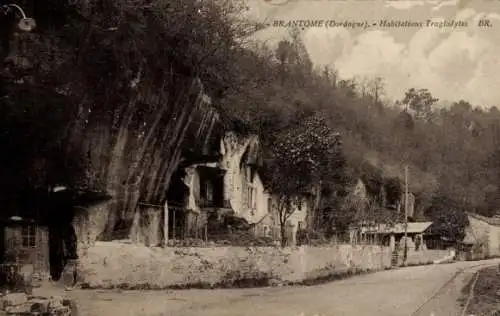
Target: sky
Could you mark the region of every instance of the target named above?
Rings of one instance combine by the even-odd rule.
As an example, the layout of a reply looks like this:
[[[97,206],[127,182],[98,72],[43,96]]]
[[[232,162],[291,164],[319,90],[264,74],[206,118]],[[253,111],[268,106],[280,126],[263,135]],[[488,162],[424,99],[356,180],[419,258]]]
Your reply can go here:
[[[403,0],[248,0],[251,16],[262,22],[268,22],[272,25],[254,36],[259,40],[275,43],[288,34],[291,29],[272,27],[273,20],[308,20],[365,21],[378,23],[381,19],[402,21],[407,20],[420,22],[429,19],[436,21],[448,20],[467,21],[467,27],[445,28],[415,27],[384,28],[375,26],[364,29],[359,28],[323,27],[303,28],[302,37],[310,57],[316,66],[330,65],[337,69],[342,80],[357,77],[384,77],[386,85],[386,97],[393,100],[402,99],[406,90],[412,87],[429,89],[437,98],[451,102],[463,99],[481,107],[500,106],[500,0]],[[477,22],[482,19],[490,19],[492,27],[479,27]]]

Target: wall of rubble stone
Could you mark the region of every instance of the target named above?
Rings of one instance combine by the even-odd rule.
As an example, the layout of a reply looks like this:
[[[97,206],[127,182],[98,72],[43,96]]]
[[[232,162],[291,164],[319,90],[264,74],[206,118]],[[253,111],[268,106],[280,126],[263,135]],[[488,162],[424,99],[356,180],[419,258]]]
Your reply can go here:
[[[80,281],[85,285],[94,288],[149,288],[190,287],[213,287],[287,284],[357,271],[380,270],[390,266],[391,256],[389,248],[377,246],[358,246],[342,245],[318,247],[300,247],[283,249],[271,247],[247,247],[179,248],[151,248],[119,242],[97,242],[94,246],[89,248],[79,262],[78,273]]]
[[[79,209],[76,213],[72,223],[77,237],[78,245],[78,251],[83,251],[88,247],[93,245],[99,236],[104,232],[109,215],[109,201]]]
[[[453,250],[433,250],[435,249],[416,251],[412,249],[408,251],[407,264],[412,265],[416,265],[432,263],[436,263],[453,260],[455,254]],[[402,263],[403,253],[401,250],[399,257],[399,261]]]
[[[0,314],[5,315],[36,315],[59,316],[77,315],[78,308],[75,302],[69,299],[54,296],[50,297],[30,296],[24,293],[10,293],[0,295]]]

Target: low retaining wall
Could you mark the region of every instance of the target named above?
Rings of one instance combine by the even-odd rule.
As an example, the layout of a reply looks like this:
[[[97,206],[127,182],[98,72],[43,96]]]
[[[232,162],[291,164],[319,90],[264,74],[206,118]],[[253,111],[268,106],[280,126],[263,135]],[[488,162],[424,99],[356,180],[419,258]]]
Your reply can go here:
[[[295,248],[253,247],[176,248],[149,248],[137,245],[114,242],[97,242],[93,247],[89,248],[79,262],[79,278],[81,282],[93,288],[158,288],[204,286],[244,286],[245,280],[262,281],[259,285],[267,285],[293,283],[354,271],[378,270],[390,267],[391,254],[388,247],[342,245],[319,247],[304,246]]]
[[[431,249],[433,250],[422,250],[418,251],[412,250],[408,251],[407,264],[410,265],[418,265],[434,263],[439,263],[448,260],[452,260],[454,256],[454,252],[450,250],[437,250]],[[399,260],[401,264],[403,257],[403,252],[400,252]]]

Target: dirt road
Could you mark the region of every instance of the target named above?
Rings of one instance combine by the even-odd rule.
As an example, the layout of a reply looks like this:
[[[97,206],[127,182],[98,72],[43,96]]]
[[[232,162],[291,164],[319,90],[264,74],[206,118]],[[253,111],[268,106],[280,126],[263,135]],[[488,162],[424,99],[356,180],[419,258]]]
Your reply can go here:
[[[306,287],[265,288],[253,289],[160,291],[132,291],[128,292],[77,290],[64,293],[78,301],[82,316],[140,315],[191,316],[199,315],[208,316],[244,316],[248,315],[271,316],[311,316],[315,315],[356,316],[362,315],[381,316],[399,316],[404,315],[425,316],[434,314],[434,316],[460,315],[457,299],[462,286],[478,264],[484,265],[499,264],[500,260],[491,260],[478,262],[463,262],[451,264],[424,266],[385,271],[321,285]],[[57,289],[40,289],[39,294],[58,293]],[[438,298],[428,300],[440,290]],[[462,269],[469,269],[458,274]]]

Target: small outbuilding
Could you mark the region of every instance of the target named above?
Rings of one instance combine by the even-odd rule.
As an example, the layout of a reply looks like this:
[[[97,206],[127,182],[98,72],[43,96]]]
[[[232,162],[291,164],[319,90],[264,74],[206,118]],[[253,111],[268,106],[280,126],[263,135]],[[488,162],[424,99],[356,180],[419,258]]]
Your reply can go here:
[[[49,234],[48,227],[41,225],[34,220],[14,216],[7,219],[0,220],[0,234],[1,238],[0,249],[0,253],[2,265],[2,269],[9,269],[13,266],[16,267],[21,274],[30,276],[36,274],[43,278],[48,278],[50,274],[49,253]]]
[[[409,247],[418,251],[427,249],[427,246],[425,238],[428,229],[432,224],[432,222],[409,222],[405,228],[406,223],[397,223],[393,225],[382,224],[362,227],[362,234],[367,238],[375,240],[378,240],[394,249],[397,245],[402,246],[404,243],[404,235],[406,234],[409,240],[408,245]]]

